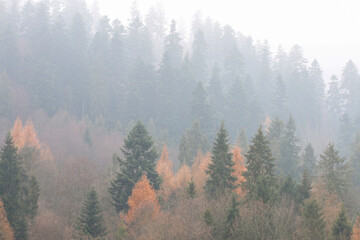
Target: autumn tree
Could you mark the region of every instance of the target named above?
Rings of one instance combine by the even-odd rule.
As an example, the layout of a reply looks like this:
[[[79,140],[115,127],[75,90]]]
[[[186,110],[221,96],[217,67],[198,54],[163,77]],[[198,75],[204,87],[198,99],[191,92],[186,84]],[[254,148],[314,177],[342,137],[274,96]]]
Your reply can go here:
[[[196,186],[199,192],[201,192],[203,191],[207,176],[206,172],[211,161],[211,154],[209,153],[204,154],[199,151],[195,159],[194,163],[191,168],[191,175]]]
[[[139,180],[143,174],[146,174],[149,181],[156,191],[159,189],[161,183],[161,179],[156,171],[156,162],[158,155],[152,139],[145,127],[141,122],[137,122],[128,135],[124,140],[124,146],[121,150],[124,156],[124,159],[114,154],[114,158],[119,164],[120,168],[115,177],[111,182],[111,186],[109,190],[112,198],[112,202],[117,212],[128,209],[128,199],[135,184]]]
[[[178,171],[175,177],[175,188],[178,189],[184,189],[188,184],[191,180],[191,169],[185,164],[183,164]]]
[[[235,147],[232,151],[234,162],[235,163],[233,167],[234,169],[233,176],[237,178],[237,182],[236,180],[235,183],[237,186],[241,186],[242,183],[246,180],[243,174],[247,169],[246,170],[245,164],[244,157],[242,156],[240,147],[236,146]],[[238,195],[242,195],[243,192],[242,191],[241,187],[239,187],[235,189],[235,191]]]
[[[106,229],[104,223],[104,219],[98,198],[97,192],[93,188],[87,195],[86,200],[85,200],[76,224],[73,238],[83,240],[92,238],[96,238],[101,237],[106,235]]]
[[[169,158],[167,147],[168,146],[164,145],[163,148],[160,159],[157,163],[156,168],[156,170],[159,175],[162,179],[163,183],[162,184],[162,188],[164,191],[167,195],[172,188],[174,183],[174,175],[172,167],[172,162]]]
[[[4,208],[3,202],[0,199],[0,240],[15,240],[15,239],[12,227],[10,225],[7,218],[7,215]]]
[[[275,191],[276,183],[275,175],[274,170],[275,165],[269,145],[269,143],[264,134],[261,126],[260,126],[256,135],[252,138],[252,143],[249,147],[249,151],[245,156],[247,161],[246,165],[247,171],[243,173],[244,178],[245,176],[246,181],[242,183],[243,190],[247,192],[247,198],[250,200],[261,200],[265,203],[272,199]]]
[[[18,117],[15,121],[13,128],[11,131],[12,136],[14,141],[14,145],[19,149],[23,147],[24,146],[23,129],[22,122],[20,118]]]
[[[222,124],[215,140],[212,151],[211,161],[206,172],[208,174],[208,178],[205,185],[205,190],[209,196],[216,197],[214,196],[219,196],[229,190],[233,190],[237,188],[235,182],[237,181],[237,177],[233,176],[234,169],[233,168],[235,164],[232,158],[232,154],[230,151],[229,143],[228,134],[225,128],[224,124]]]
[[[155,218],[159,213],[160,209],[154,188],[151,186],[145,174],[141,178],[135,185],[132,191],[132,193],[128,200],[129,210],[126,216],[126,220],[130,225],[135,219],[140,217],[142,219],[137,219],[144,223],[145,223]]]

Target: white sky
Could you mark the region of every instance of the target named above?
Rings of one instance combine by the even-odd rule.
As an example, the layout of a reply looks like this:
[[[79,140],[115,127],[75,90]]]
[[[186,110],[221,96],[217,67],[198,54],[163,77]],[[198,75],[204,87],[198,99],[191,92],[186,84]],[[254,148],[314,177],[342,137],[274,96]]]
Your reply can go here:
[[[190,21],[193,15],[197,10],[201,10],[203,17],[209,16],[224,25],[228,24],[241,33],[252,36],[254,40],[262,40],[267,39],[272,47],[274,52],[280,43],[287,51],[295,44],[301,45],[307,58],[311,61],[316,57],[323,69],[326,80],[333,74],[340,76],[342,69],[347,61],[351,58],[360,68],[360,0],[236,0],[155,0],[137,0],[138,6],[144,16],[150,6],[155,6],[159,4],[164,8],[168,22],[173,18],[179,20]],[[127,23],[132,0],[98,0],[101,13],[114,18],[119,18],[123,23]],[[91,2],[94,0],[86,0]]]

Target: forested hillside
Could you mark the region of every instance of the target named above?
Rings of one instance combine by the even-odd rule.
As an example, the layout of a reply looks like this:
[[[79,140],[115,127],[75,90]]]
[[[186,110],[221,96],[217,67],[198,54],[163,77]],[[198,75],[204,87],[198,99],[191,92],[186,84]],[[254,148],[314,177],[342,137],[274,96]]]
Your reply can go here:
[[[190,27],[179,24],[158,7],[151,7],[148,12],[140,12],[134,2],[128,22],[102,16],[97,9],[88,7],[84,0],[17,1],[0,0],[0,136],[2,140],[0,155],[0,239],[33,240],[58,239],[322,239],[360,239],[360,76],[354,61],[345,61],[342,74],[325,80],[319,61],[305,58],[302,47],[295,45],[287,52],[280,45],[275,52],[267,40],[255,40],[228,26],[195,12]]]

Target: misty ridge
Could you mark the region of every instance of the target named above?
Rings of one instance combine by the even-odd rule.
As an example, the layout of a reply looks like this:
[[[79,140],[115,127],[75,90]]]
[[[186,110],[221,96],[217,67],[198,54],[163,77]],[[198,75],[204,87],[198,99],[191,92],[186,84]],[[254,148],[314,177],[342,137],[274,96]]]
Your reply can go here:
[[[344,63],[341,75],[324,79],[321,63],[314,59],[306,59],[302,47],[295,44],[287,53],[280,45],[274,53],[266,40],[254,40],[228,25],[223,25],[198,11],[192,17],[190,27],[179,24],[158,7],[152,7],[143,14],[134,1],[128,22],[102,16],[96,6],[90,8],[84,0],[46,0],[36,1],[0,0],[0,136],[2,140],[0,154],[0,240],[141,239],[222,239],[266,240],[293,239],[315,240],[322,239],[360,239],[360,76],[356,64],[350,60]]]

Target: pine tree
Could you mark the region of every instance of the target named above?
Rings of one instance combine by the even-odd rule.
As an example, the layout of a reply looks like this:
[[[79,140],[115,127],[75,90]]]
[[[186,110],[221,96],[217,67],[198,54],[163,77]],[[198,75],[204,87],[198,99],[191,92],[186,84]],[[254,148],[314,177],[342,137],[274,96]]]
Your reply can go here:
[[[298,155],[300,151],[300,147],[296,144],[300,141],[299,140],[295,135],[296,130],[295,123],[292,117],[290,116],[288,122],[285,127],[283,136],[282,137],[281,141],[280,150],[281,156],[278,163],[280,171],[284,176],[290,175],[294,177],[296,179],[298,179],[299,175],[298,169],[299,161],[299,157]]]
[[[242,174],[246,180],[242,186],[244,191],[247,191],[247,198],[250,200],[257,200],[261,199],[265,203],[272,199],[276,184],[274,169],[275,165],[275,160],[272,156],[268,141],[265,136],[262,130],[262,126],[260,126],[256,135],[252,138],[252,143],[249,147],[249,152],[245,155],[247,162],[246,167],[247,171]]]
[[[137,122],[125,139],[124,142],[124,147],[120,149],[124,155],[124,159],[123,159],[114,154],[114,160],[118,161],[120,168],[115,177],[111,182],[111,186],[109,190],[112,198],[112,202],[117,212],[128,209],[127,201],[136,182],[141,178],[144,173],[147,175],[151,185],[157,190],[159,189],[161,183],[161,179],[155,169],[155,166],[158,156],[152,139],[145,127],[141,122]]]
[[[212,197],[217,197],[229,190],[237,189],[235,188],[239,187],[235,185],[237,178],[232,175],[234,171],[233,166],[234,166],[234,162],[232,158],[232,153],[230,152],[228,134],[223,123],[220,129],[214,142],[212,153],[212,160],[208,167],[208,170],[205,172],[209,175],[205,185],[205,190],[208,195]]]
[[[9,222],[11,226],[14,230],[15,238],[21,240],[19,239],[26,240],[27,238],[27,226],[26,217],[24,213],[24,206],[21,200],[22,181],[24,174],[21,164],[20,158],[17,153],[17,149],[14,145],[13,139],[10,133],[8,133],[5,139],[4,145],[2,146],[0,154],[1,159],[0,164],[0,196],[3,201],[5,209]]]
[[[84,239],[96,238],[101,237],[106,235],[106,229],[104,223],[104,219],[98,198],[97,192],[93,188],[87,195],[86,199],[83,204],[80,214],[77,220],[73,237],[76,239]]]
[[[353,231],[351,224],[346,215],[345,208],[343,205],[332,227],[332,235],[334,240],[350,240],[352,236],[352,229]]]
[[[330,192],[336,192],[340,196],[346,192],[348,184],[348,163],[346,162],[346,158],[339,156],[339,151],[335,150],[333,142],[328,144],[328,145],[320,156],[319,166],[320,172],[320,177],[322,178]]]
[[[306,239],[314,239],[321,240],[325,239],[326,236],[325,231],[325,223],[323,219],[323,216],[321,208],[317,202],[316,199],[310,199],[305,201],[302,213],[303,218],[303,222],[302,223]]]
[[[314,149],[310,143],[308,143],[305,148],[301,158],[302,158],[303,164],[303,169],[307,171],[307,172],[312,178],[315,174],[316,164],[317,159],[314,153]]]

